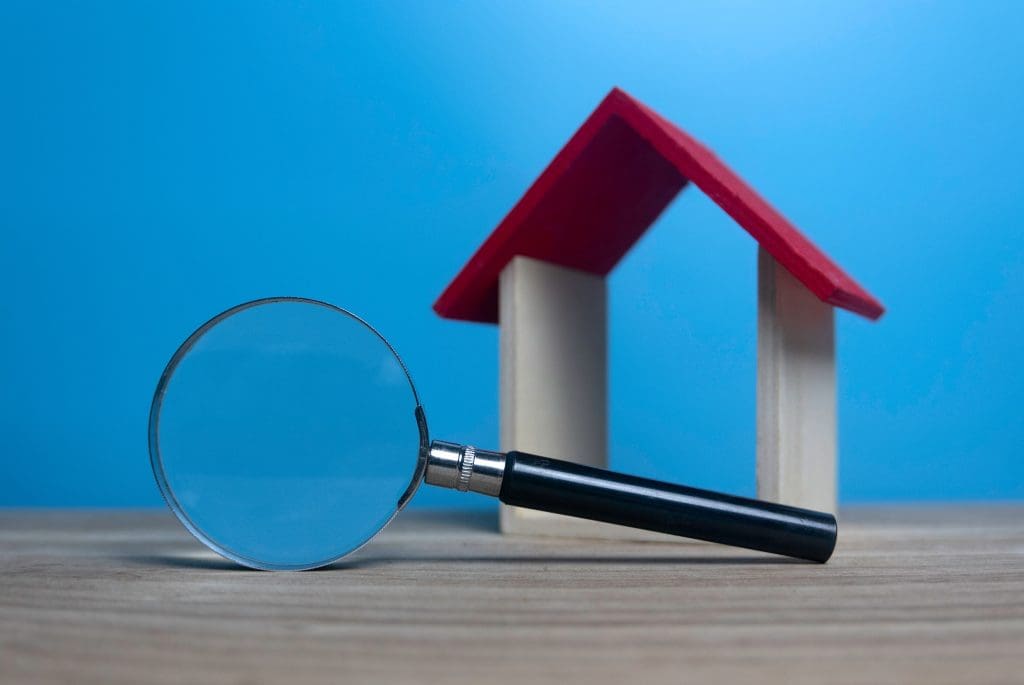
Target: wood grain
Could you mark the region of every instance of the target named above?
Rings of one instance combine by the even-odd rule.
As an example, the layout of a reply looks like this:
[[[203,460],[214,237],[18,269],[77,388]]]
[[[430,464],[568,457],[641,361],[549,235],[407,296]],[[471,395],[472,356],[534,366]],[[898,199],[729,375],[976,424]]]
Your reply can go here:
[[[757,384],[757,439],[756,444],[757,496],[762,499],[835,514],[837,503],[837,441],[835,341],[833,307],[819,300],[765,250],[758,248]]]
[[[504,452],[515,450],[551,456],[602,468],[607,468],[607,302],[605,278],[518,255],[503,269],[500,279],[500,449]],[[500,504],[501,531],[512,534],[538,534],[593,537],[602,537],[602,530],[614,534],[620,527]]]
[[[165,512],[0,512],[0,683],[501,683],[675,683],[694,682],[821,683],[1024,683],[1024,506],[994,507],[900,507],[843,510],[840,544],[833,561],[823,567],[709,545],[540,539],[500,536],[494,514],[408,513],[348,562],[323,571],[275,574],[242,570],[204,550]]]

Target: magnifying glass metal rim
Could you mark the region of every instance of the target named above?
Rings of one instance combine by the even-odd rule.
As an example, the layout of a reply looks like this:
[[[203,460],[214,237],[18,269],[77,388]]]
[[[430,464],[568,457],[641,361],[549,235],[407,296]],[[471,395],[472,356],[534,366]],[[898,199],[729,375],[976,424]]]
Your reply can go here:
[[[148,427],[148,439],[151,468],[164,501],[187,530],[201,542],[223,556],[245,566],[260,570],[305,570],[326,566],[352,554],[370,541],[393,520],[412,498],[424,478],[430,441],[426,418],[414,383],[406,365],[396,350],[382,334],[364,319],[350,311],[327,302],[310,298],[287,296],[279,296],[256,299],[237,305],[218,314],[196,329],[178,348],[162,372],[152,399]],[[364,540],[335,556],[307,563],[284,564],[272,563],[238,554],[217,541],[194,523],[178,501],[166,477],[159,445],[159,420],[166,390],[179,364],[205,334],[223,321],[240,312],[260,306],[279,303],[307,304],[322,307],[348,317],[372,332],[387,348],[397,361],[411,389],[415,403],[414,417],[419,431],[419,448],[415,467],[410,483],[399,499],[394,511],[388,519]]]

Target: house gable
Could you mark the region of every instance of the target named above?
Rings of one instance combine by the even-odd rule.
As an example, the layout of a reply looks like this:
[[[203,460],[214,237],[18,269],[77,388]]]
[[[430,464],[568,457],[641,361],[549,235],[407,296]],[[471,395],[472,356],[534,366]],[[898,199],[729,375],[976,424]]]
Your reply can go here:
[[[608,274],[683,188],[691,181],[755,238],[759,244],[820,300],[875,320],[884,313],[884,307],[770,205],[706,147],[620,89],[613,89],[541,174],[435,302],[434,311],[447,318],[498,323],[498,282],[502,270],[514,256],[520,255],[603,276]]]

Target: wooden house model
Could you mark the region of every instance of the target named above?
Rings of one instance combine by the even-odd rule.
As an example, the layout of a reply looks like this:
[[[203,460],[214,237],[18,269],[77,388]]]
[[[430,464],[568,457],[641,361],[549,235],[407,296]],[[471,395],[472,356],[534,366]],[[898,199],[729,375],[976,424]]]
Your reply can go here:
[[[757,241],[757,491],[760,498],[835,512],[837,486],[836,391],[833,307],[840,307],[875,321],[884,307],[700,142],[621,90],[613,88],[436,300],[434,310],[444,318],[500,324],[500,449],[514,449],[601,466],[607,466],[607,336],[606,277],[679,192],[690,182],[704,192]],[[503,531],[590,536],[595,524],[502,506]]]

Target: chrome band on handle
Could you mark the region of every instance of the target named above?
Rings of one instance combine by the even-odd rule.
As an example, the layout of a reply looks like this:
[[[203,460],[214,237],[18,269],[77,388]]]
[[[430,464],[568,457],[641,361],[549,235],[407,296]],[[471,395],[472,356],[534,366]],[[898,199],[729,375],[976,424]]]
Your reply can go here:
[[[463,450],[456,488],[459,492],[465,492],[469,490],[469,484],[471,479],[476,452],[475,447],[467,445]]]
[[[477,449],[471,446],[434,440],[431,444],[428,453],[424,480],[429,484],[465,492],[470,491],[497,497],[500,492],[505,466],[505,454]]]

